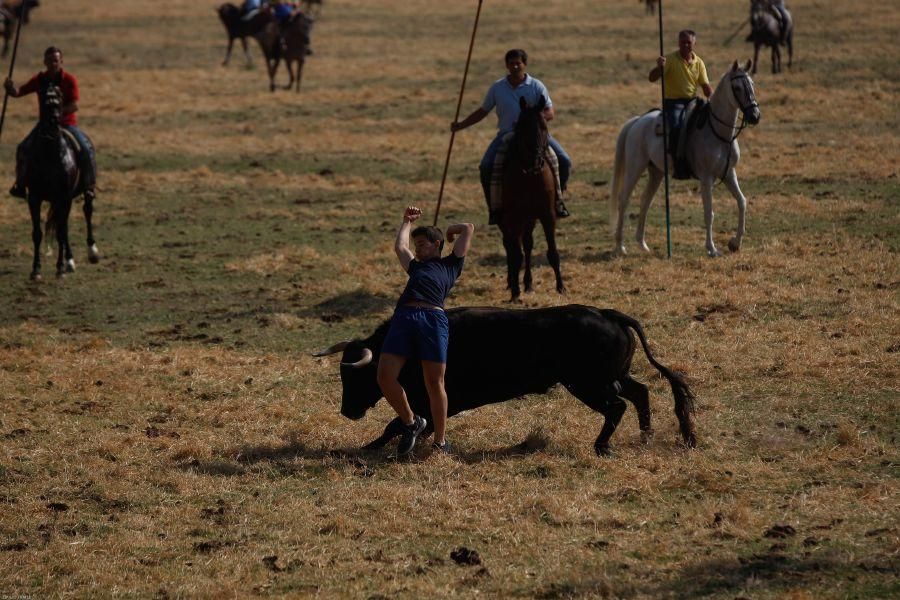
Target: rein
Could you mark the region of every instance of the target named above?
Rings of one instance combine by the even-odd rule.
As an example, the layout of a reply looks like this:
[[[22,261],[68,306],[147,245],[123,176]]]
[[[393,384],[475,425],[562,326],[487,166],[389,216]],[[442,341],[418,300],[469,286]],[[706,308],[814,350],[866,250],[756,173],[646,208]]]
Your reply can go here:
[[[746,106],[739,105],[739,109],[741,116],[741,122],[739,126],[735,126],[734,119],[730,123],[718,117],[710,104],[710,115],[714,120],[732,131],[734,135],[729,139],[719,134],[714,126],[709,127],[715,137],[728,146],[728,154],[724,170],[720,180],[723,181],[727,175],[734,143],[746,127],[750,126],[746,119],[746,112],[751,109],[759,106],[755,99]],[[745,72],[731,78],[730,83],[733,97],[737,100],[735,81],[739,79],[749,79]]]

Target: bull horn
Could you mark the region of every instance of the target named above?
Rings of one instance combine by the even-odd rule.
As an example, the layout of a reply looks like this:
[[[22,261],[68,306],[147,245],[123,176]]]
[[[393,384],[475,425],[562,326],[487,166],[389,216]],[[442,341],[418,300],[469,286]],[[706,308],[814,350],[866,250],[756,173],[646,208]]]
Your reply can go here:
[[[329,355],[334,354],[343,350],[350,344],[350,341],[342,341],[326,349],[313,354],[314,357],[320,357]]]
[[[367,365],[372,362],[373,358],[373,354],[371,350],[367,348],[363,348],[363,354],[362,358],[358,361],[353,363],[346,363],[342,362],[341,365],[348,366],[355,368],[360,368]]]

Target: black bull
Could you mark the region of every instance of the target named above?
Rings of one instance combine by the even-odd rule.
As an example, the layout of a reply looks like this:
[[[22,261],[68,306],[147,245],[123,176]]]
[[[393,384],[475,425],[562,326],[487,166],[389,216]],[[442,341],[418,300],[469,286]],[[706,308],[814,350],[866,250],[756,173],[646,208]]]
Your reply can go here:
[[[627,407],[623,398],[633,403],[637,409],[642,436],[647,438],[652,434],[648,387],[629,376],[629,371],[636,344],[628,328],[636,332],[649,361],[670,383],[675,399],[675,411],[685,443],[692,448],[697,444],[692,421],[693,394],[681,377],[655,360],[648,347],[643,330],[636,320],[617,311],[578,305],[522,310],[488,308],[460,308],[448,310],[450,337],[445,384],[449,402],[448,416],[481,406],[531,394],[546,393],[558,383],[591,408],[604,416],[604,424],[595,442],[597,454],[611,454],[609,441]],[[389,325],[386,320],[369,338],[340,343],[315,355],[322,356],[344,350],[340,370],[343,387],[341,414],[353,420],[361,419],[383,396],[376,379],[378,356]],[[426,390],[419,361],[409,361],[400,373],[400,381],[406,390],[412,410],[432,423]],[[397,419],[386,427],[383,435],[369,444],[367,448],[380,447],[399,434]]]

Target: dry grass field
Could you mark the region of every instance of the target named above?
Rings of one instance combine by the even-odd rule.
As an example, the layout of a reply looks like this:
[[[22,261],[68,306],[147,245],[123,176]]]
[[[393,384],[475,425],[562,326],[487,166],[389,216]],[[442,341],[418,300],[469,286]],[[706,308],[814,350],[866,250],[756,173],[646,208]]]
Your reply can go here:
[[[360,423],[341,418],[337,357],[311,358],[312,352],[342,339],[367,336],[388,315],[405,279],[390,249],[403,206],[413,202],[433,213],[476,1],[328,0],[315,28],[301,92],[269,92],[258,47],[250,69],[238,52],[224,69],[225,35],[211,2],[44,0],[24,31],[14,78],[19,83],[39,68],[43,47],[59,45],[82,86],[80,124],[97,142],[101,172],[95,226],[103,261],[87,265],[80,204],[71,217],[78,272],[58,282],[46,262],[44,283],[30,283],[31,240],[25,203],[3,196],[0,204],[0,598],[90,597],[561,598],[896,598],[900,593],[900,452],[900,263],[899,6],[893,2],[793,0],[797,48],[793,70],[774,78],[765,60],[756,79],[762,124],[743,133],[739,177],[749,200],[749,232],[741,252],[710,260],[704,255],[702,206],[691,182],[672,185],[673,259],[667,260],[661,195],[652,211],[648,236],[654,254],[639,255],[628,220],[629,255],[611,260],[607,196],[616,133],[626,119],[658,104],[658,88],[645,80],[657,52],[656,23],[635,0],[485,0],[462,114],[476,108],[488,84],[503,73],[502,53],[511,46],[529,49],[531,73],[547,83],[558,111],[552,130],[573,157],[572,217],[559,225],[566,298],[556,295],[547,261],[540,256],[526,307],[579,303],[619,309],[641,320],[659,361],[685,372],[697,396],[698,450],[679,445],[670,392],[641,355],[635,358],[635,374],[650,385],[657,436],[645,447],[630,409],[613,439],[618,456],[599,460],[591,449],[602,419],[561,389],[456,416],[448,425],[456,456],[431,456],[424,447],[413,463],[359,450],[393,415],[383,401]],[[493,132],[494,116],[457,136],[440,224],[472,220],[478,229],[465,272],[449,305],[504,305],[504,257],[498,233],[487,226],[476,165]],[[745,1],[685,0],[665,7],[668,45],[683,26],[699,30],[698,50],[716,80],[733,60],[752,56],[741,35],[727,48],[721,43],[747,15]],[[34,97],[10,101],[0,151],[4,191],[12,181],[14,147],[35,121]],[[735,202],[717,186],[715,240],[723,248],[736,224]],[[449,554],[461,546],[478,552],[480,564],[457,564]]]

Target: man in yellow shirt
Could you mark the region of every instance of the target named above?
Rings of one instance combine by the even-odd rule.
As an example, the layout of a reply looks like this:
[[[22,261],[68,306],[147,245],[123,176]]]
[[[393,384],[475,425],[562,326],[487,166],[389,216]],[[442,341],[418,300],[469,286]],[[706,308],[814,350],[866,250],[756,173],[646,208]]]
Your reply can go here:
[[[701,58],[694,53],[696,42],[696,33],[691,30],[683,30],[678,34],[679,50],[666,56],[660,56],[657,60],[657,66],[649,72],[649,81],[656,82],[661,76],[665,77],[664,115],[667,120],[669,139],[669,150],[676,167],[675,178],[685,178],[685,165],[679,165],[681,161],[675,160],[679,136],[683,123],[685,107],[697,94],[697,87],[701,88],[707,99],[713,94],[705,65]]]

